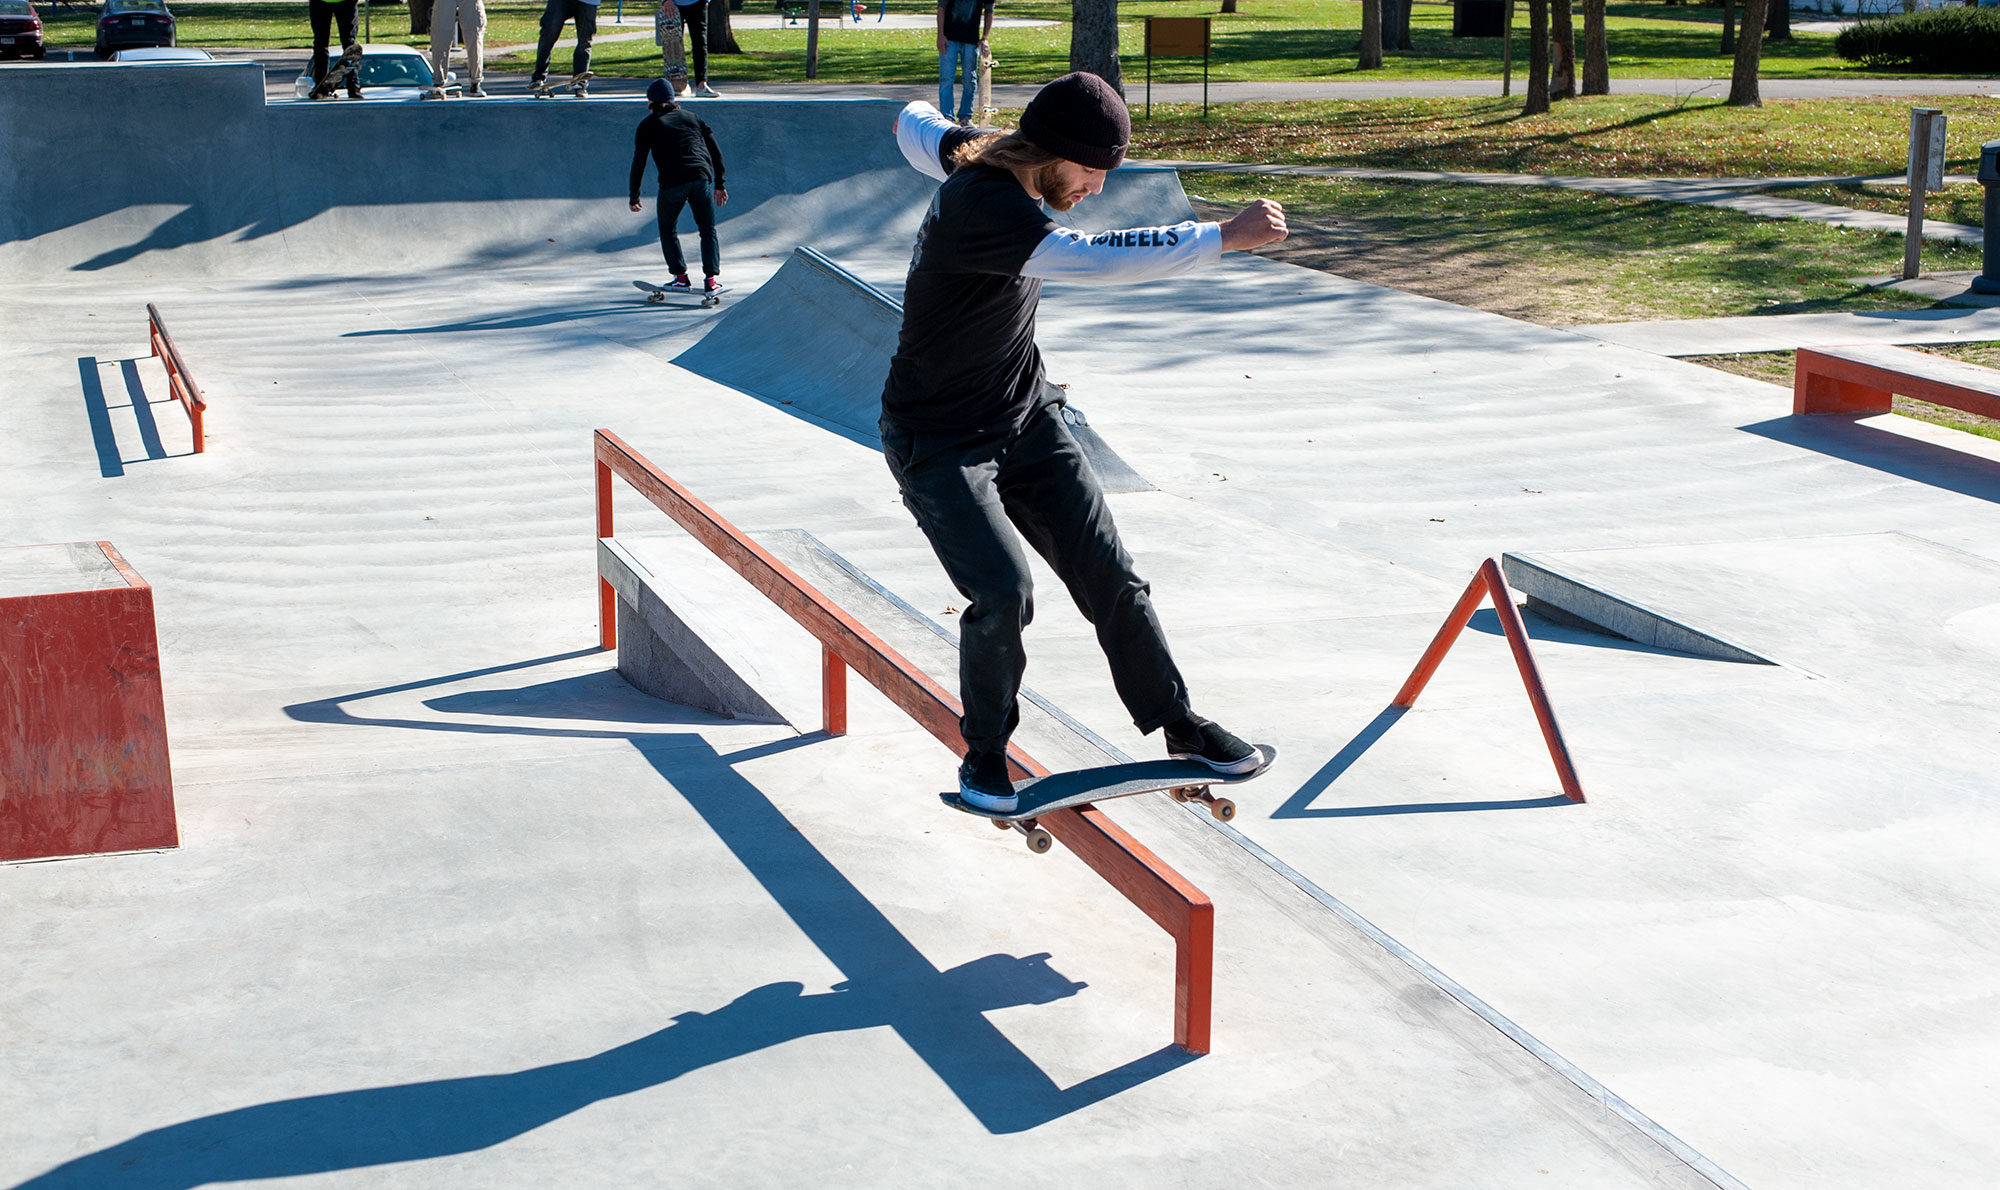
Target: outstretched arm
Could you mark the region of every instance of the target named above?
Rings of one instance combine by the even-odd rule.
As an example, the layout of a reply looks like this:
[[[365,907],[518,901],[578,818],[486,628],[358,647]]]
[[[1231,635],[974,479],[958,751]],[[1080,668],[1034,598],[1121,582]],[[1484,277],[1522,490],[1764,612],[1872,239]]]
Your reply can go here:
[[[1057,227],[1038,245],[1020,271],[1023,276],[1088,284],[1119,284],[1176,276],[1219,259],[1224,251],[1248,249],[1285,238],[1287,231],[1281,205],[1259,198],[1225,223],[1187,221],[1176,225],[1087,233]]]
[[[912,167],[941,182],[949,175],[943,159],[947,134],[957,130],[957,125],[928,103],[914,100],[898,113],[894,125],[898,146]]]

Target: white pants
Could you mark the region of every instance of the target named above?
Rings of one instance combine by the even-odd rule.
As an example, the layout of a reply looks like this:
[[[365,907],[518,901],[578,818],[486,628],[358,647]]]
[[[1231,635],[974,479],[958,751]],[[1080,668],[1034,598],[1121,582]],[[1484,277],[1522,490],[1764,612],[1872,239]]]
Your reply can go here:
[[[450,49],[462,26],[468,64],[467,91],[479,90],[483,82],[483,45],[486,17],[483,0],[434,0],[431,13],[431,62],[438,86],[442,86],[449,65]]]

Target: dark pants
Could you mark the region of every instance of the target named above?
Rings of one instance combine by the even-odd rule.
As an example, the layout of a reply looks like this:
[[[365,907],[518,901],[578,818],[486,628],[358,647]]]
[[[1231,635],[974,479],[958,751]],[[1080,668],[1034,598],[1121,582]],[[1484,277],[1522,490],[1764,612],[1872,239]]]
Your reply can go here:
[[[678,239],[677,224],[683,205],[689,208],[697,226],[704,274],[716,277],[720,270],[715,208],[710,182],[703,178],[693,182],[662,185],[659,193],[657,218],[661,245],[668,267],[677,275],[687,271],[685,258]]]
[[[700,0],[696,4],[680,6],[679,12],[684,24],[684,40],[691,56],[693,84],[698,86],[707,81],[708,29],[708,0]]]
[[[548,0],[541,18],[537,53],[532,73],[533,79],[545,79],[551,55],[566,22],[574,20],[577,40],[572,63],[572,75],[579,75],[589,70],[598,14],[597,6],[582,3],[578,0]]]
[[[324,80],[329,64],[329,35],[337,25],[342,49],[356,43],[356,14],[357,0],[340,0],[336,3],[325,3],[320,0],[309,0],[309,20],[313,41],[309,72],[316,85]],[[358,94],[358,79],[351,75],[346,86],[350,94]]]
[[[1150,732],[1189,713],[1187,693],[1149,599],[1149,585],[1135,574],[1097,479],[1055,406],[1042,406],[1017,431],[970,434],[906,429],[884,421],[884,455],[908,506],[966,604],[960,622],[961,733],[970,752],[1002,751],[1019,720],[1017,696],[1026,665],[1023,631],[1033,618],[1032,580],[1021,537],[1049,563],[1098,637],[1119,696],[1141,732]]]

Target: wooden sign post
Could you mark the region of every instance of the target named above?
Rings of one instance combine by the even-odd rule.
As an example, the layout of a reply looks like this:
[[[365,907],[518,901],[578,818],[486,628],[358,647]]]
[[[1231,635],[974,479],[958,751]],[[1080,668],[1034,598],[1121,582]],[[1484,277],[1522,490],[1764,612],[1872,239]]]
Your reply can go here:
[[[1204,102],[1203,117],[1207,116],[1211,17],[1189,17],[1167,18],[1148,16],[1145,20],[1145,50],[1147,65],[1146,85],[1147,89],[1146,118],[1150,119],[1152,67],[1154,57],[1201,57],[1203,61]]]

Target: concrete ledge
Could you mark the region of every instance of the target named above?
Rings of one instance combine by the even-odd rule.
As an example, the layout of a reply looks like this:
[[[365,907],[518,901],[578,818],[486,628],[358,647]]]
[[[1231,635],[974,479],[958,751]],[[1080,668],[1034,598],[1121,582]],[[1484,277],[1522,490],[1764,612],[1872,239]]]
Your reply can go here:
[[[670,576],[648,567],[615,539],[598,540],[599,575],[618,591],[618,672],[636,688],[656,698],[738,720],[799,725],[799,721],[781,712],[766,677],[739,643],[736,632],[714,610],[722,605],[684,590]]]
[[[1726,661],[1771,665],[1777,662],[1661,613],[1556,570],[1550,562],[1525,555],[1507,552],[1501,562],[1508,584],[1528,597],[1529,610],[1556,609],[1558,620],[1569,617],[1642,645]]]

